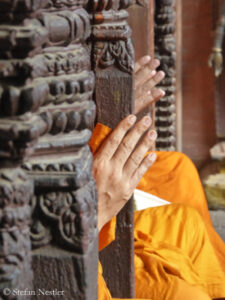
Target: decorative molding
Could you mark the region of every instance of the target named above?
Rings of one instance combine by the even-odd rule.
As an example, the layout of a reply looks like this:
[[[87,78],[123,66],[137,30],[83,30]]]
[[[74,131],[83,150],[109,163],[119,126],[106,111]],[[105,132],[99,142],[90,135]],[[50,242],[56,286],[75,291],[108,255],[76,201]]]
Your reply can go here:
[[[79,253],[85,253],[91,245],[96,234],[97,218],[97,214],[96,199],[97,195],[94,182],[92,180],[79,190],[68,192],[54,191],[35,196],[32,201],[33,209],[33,223],[31,226],[31,237],[32,243],[35,248],[48,244],[51,241],[62,246],[71,250],[74,250]],[[95,211],[95,217],[89,217],[92,216]]]
[[[36,51],[40,51],[40,47],[47,41],[48,37],[48,31],[36,20],[28,20],[25,26],[0,25],[0,42],[1,46],[0,51],[0,59],[9,59],[15,57],[20,58],[20,57],[24,58],[29,54],[33,54],[33,56]]]
[[[17,116],[30,111],[34,112],[38,110],[42,112],[46,110],[51,111],[56,110],[62,107],[65,107],[70,110],[74,105],[78,108],[84,104],[80,103],[90,100],[91,95],[94,87],[94,76],[92,72],[84,71],[78,75],[70,75],[55,77],[49,77],[45,79],[39,79],[35,80],[30,84],[19,87],[15,86],[7,86],[7,85],[0,87],[0,116]]]
[[[176,147],[176,107],[175,109],[176,101],[176,39],[175,35],[176,27],[175,20],[176,22],[176,16],[174,7],[175,3],[175,0],[160,0],[156,1],[155,18],[155,55],[161,61],[160,69],[164,71],[166,75],[164,80],[160,83],[160,87],[164,90],[166,94],[161,100],[156,103],[156,119],[155,123],[158,136],[156,146],[158,150],[166,150],[173,151]]]
[[[38,19],[23,20],[25,21],[19,25],[0,25],[0,42],[1,46],[0,51],[0,58],[24,58],[27,56],[33,56],[41,52],[43,47],[58,47],[62,46],[65,47],[71,44],[80,43],[87,39],[90,34],[90,25],[89,16],[84,9],[78,9],[75,11],[65,11],[48,13],[44,11]]]
[[[44,12],[57,12],[66,10],[69,11],[74,11],[85,6],[88,0],[76,0],[78,1],[70,0],[37,0],[33,1],[21,0],[5,0],[0,2],[0,24],[17,24],[21,23],[25,19],[37,18]]]
[[[104,1],[92,1],[94,13],[92,21],[92,32],[91,36],[94,42],[93,44],[94,66],[95,70],[98,68],[106,68],[110,67],[114,65],[122,71],[126,73],[132,73],[134,66],[133,62],[134,60],[134,52],[132,44],[130,39],[131,35],[131,30],[127,23],[128,13],[122,9],[130,5],[132,1]]]
[[[0,159],[2,158],[10,160],[13,159],[22,159],[23,157],[31,155],[33,151],[33,147],[39,136],[43,134],[47,128],[47,124],[38,116],[33,116],[28,114],[21,117],[10,119],[0,119],[0,141],[1,145],[0,150]]]
[[[31,209],[29,205],[29,200],[33,192],[33,187],[32,183],[21,169],[17,168],[0,168],[0,237],[1,243],[0,274],[1,272],[0,281],[0,299],[6,299],[3,288],[13,289],[14,288],[21,289],[31,287],[32,272],[30,265],[31,258],[30,251],[31,246],[29,238],[29,229],[31,213]]]
[[[117,41],[113,43],[111,42],[97,42],[95,43],[93,48],[94,58],[94,63],[95,67],[100,66],[98,67],[106,68],[115,65],[124,72],[131,73],[133,72],[133,55],[134,55],[132,43],[131,42],[129,38],[127,41]]]
[[[63,49],[63,52],[60,48],[48,49],[47,53],[40,54],[35,56],[31,58],[20,59],[0,60],[0,78],[5,80],[14,78],[15,79],[21,78],[21,73],[23,76],[23,80],[26,82],[27,79],[35,79],[40,77],[57,76],[68,74],[80,73],[85,70],[90,70],[89,54],[87,50],[79,45],[73,45]]]

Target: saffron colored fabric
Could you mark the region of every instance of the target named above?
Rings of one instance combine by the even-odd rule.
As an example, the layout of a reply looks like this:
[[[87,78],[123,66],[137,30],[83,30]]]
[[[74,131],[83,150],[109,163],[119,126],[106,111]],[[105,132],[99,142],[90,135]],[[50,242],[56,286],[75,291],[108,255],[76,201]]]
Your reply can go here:
[[[157,300],[161,299],[168,300],[202,299],[225,298],[225,245],[213,228],[210,218],[207,204],[198,173],[192,162],[184,154],[176,152],[156,152],[157,156],[156,162],[147,172],[140,182],[137,188],[171,202],[172,204],[143,210],[135,213],[134,220],[135,228],[134,232],[135,244],[135,266],[136,298]],[[99,249],[106,247],[115,237],[115,217],[101,231],[99,237]],[[101,124],[97,124],[90,142],[91,150],[95,152],[111,130]],[[99,300],[107,300],[112,298],[103,278],[101,265],[99,264]]]

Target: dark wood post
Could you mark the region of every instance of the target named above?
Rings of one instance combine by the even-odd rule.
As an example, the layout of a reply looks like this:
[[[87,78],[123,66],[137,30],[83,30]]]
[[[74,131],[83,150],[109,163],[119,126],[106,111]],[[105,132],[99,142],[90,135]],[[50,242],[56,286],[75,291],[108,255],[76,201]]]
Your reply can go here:
[[[127,23],[128,13],[123,9],[127,7],[129,1],[121,1],[117,0],[112,2],[104,1],[94,1],[92,8],[95,12],[93,16],[92,39],[94,41],[92,50],[93,56],[94,68],[96,76],[96,83],[95,96],[97,108],[97,121],[102,123],[112,128],[116,126],[118,122],[133,111],[133,76],[132,76],[134,61],[133,47],[131,43],[131,31]],[[131,298],[135,296],[134,283],[133,241],[133,205],[132,199],[120,213],[117,218],[116,241],[102,251],[100,257],[103,264],[104,276],[113,297],[124,297]]]
[[[158,135],[156,146],[158,150],[166,150],[173,151],[178,148],[181,148],[181,102],[181,95],[180,91],[181,87],[180,64],[180,52],[177,53],[177,40],[180,49],[180,35],[178,35],[178,30],[181,31],[181,28],[177,28],[177,17],[181,10],[181,4],[180,0],[157,0],[155,3],[155,51],[156,57],[160,59],[161,63],[160,69],[164,71],[166,75],[164,80],[161,82],[161,86],[166,93],[164,97],[156,103],[156,120],[155,124]]]

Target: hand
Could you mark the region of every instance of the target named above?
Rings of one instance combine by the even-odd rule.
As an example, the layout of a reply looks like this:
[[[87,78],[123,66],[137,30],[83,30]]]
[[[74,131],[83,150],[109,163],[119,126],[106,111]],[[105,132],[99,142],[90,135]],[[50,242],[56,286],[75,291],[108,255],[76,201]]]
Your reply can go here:
[[[209,67],[210,67],[214,70],[214,74],[217,78],[220,74],[221,75],[223,68],[223,56],[221,52],[219,52],[215,51],[217,52],[212,52],[212,53],[209,58],[208,65],[209,63]]]
[[[162,71],[156,71],[156,69],[160,64],[159,59],[151,59],[150,56],[145,56],[138,60],[135,64],[135,115],[141,111],[145,108],[154,103],[165,95],[165,92],[161,89],[155,88],[156,85],[165,77],[165,73]]]
[[[98,226],[99,230],[110,220],[117,214],[130,198],[134,190],[145,173],[157,158],[155,152],[145,156],[146,153],[153,144],[157,136],[156,132],[153,130],[149,130],[151,123],[151,118],[146,116],[134,125],[136,118],[134,115],[130,115],[120,122],[103,144],[94,156],[93,171],[94,179],[95,177],[98,193]],[[137,144],[140,139],[141,140],[137,146]]]

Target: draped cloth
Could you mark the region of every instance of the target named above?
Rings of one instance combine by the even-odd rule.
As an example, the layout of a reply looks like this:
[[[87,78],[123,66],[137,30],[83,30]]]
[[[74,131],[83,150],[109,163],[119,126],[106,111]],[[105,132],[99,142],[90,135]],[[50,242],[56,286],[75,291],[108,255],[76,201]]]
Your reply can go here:
[[[215,231],[212,225],[205,196],[197,170],[189,158],[184,154],[177,152],[156,152],[157,160],[141,180],[137,188],[173,203],[172,204],[153,208],[149,208],[142,211],[135,212],[134,219],[135,258],[134,256],[135,268],[136,296],[142,299],[150,299],[154,300],[165,299],[205,299],[225,297],[225,244]],[[104,226],[99,235],[99,249],[106,247],[115,237],[115,229],[116,219],[114,218]],[[97,123],[90,142],[91,149],[94,153],[111,131],[108,127]],[[107,300],[112,298],[103,278],[101,265],[99,263],[99,300]]]

